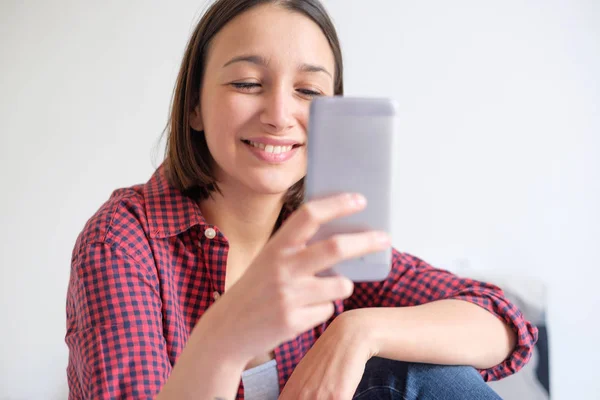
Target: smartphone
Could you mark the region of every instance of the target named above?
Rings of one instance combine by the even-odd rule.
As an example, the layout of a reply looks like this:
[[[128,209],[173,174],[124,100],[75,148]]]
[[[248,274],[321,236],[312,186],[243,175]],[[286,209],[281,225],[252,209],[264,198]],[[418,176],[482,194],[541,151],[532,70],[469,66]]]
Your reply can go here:
[[[305,200],[311,200],[345,192],[359,192],[367,198],[367,207],[358,213],[335,220],[322,226],[310,242],[322,240],[339,233],[351,233],[373,230],[391,232],[392,159],[394,152],[394,143],[398,128],[398,105],[390,99],[339,97],[323,97],[311,101],[307,146],[308,166],[305,181]],[[342,262],[319,274],[320,276],[343,275],[356,282],[385,280],[391,269],[391,247],[386,250]]]

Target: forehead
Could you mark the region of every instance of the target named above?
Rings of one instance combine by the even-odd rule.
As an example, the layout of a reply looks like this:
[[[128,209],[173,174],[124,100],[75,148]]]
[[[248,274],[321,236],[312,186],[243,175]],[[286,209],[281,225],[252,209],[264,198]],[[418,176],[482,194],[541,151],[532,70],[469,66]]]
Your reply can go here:
[[[295,66],[302,63],[309,63],[320,64],[326,67],[329,71],[333,72],[335,63],[333,53],[326,37],[317,24],[305,15],[285,9],[276,5],[260,5],[236,17],[223,27],[214,37],[209,50],[208,59],[209,64],[218,63],[222,64],[233,57],[243,54],[257,54],[266,58],[275,67]]]

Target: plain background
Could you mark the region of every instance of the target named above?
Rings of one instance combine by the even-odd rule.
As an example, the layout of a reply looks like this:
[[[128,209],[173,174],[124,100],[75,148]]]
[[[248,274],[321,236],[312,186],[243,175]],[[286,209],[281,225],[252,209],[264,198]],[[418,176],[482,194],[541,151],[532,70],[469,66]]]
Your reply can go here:
[[[327,5],[339,29],[345,55],[347,95],[392,96],[401,104],[402,127],[397,154],[394,244],[441,267],[486,270],[515,277],[540,277],[549,287],[552,388],[556,399],[593,399],[600,391],[597,364],[599,355],[600,175],[600,1],[444,1],[328,0]],[[204,7],[204,1],[0,1],[0,163],[2,195],[0,199],[0,319],[2,323],[0,346],[0,399],[61,399],[66,397],[65,298],[73,244],[84,223],[116,188],[146,181],[163,157],[159,138],[165,124],[178,65],[190,31]]]

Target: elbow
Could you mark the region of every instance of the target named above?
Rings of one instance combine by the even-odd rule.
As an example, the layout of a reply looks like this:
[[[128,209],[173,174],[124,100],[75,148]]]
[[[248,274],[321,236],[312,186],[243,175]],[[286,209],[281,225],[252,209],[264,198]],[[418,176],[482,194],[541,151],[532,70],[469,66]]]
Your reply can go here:
[[[487,369],[492,368],[502,363],[507,359],[508,359],[515,349],[517,344],[517,335],[515,331],[513,331],[509,325],[499,320],[496,321],[501,325],[497,327],[494,334],[488,336],[490,340],[484,343],[485,348],[478,352],[481,356],[476,359],[473,365],[475,368],[482,369]]]

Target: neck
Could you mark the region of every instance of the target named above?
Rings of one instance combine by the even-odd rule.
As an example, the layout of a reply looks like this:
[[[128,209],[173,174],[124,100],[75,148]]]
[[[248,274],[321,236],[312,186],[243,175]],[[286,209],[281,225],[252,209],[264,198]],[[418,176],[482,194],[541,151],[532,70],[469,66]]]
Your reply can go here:
[[[223,234],[228,238],[230,245],[239,250],[254,253],[259,252],[269,239],[275,226],[283,204],[283,194],[272,195],[240,194],[220,186],[222,193],[212,192],[213,196],[200,202],[199,206],[204,217],[209,224],[216,225]]]

